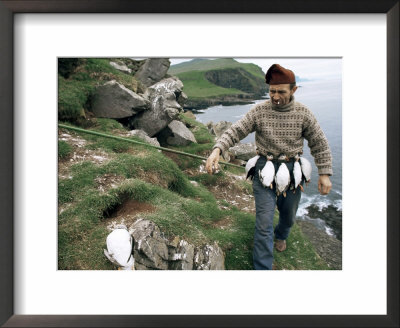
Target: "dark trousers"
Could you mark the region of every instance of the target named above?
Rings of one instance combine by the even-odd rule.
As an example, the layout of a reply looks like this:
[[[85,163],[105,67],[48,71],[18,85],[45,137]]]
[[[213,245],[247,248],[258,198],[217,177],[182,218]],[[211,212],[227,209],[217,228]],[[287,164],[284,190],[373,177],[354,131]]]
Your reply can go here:
[[[276,196],[275,186],[273,189],[263,187],[259,179],[259,172],[264,166],[266,162],[265,157],[260,157],[256,165],[256,172],[253,181],[253,190],[255,199],[256,211],[256,218],[254,239],[253,260],[255,270],[271,270],[273,259],[273,246],[274,238],[281,240],[286,240],[289,234],[291,228],[295,220],[297,210],[301,196],[301,191],[299,185],[294,193],[293,190],[287,190],[285,198],[284,195]],[[276,205],[278,207],[279,215],[279,223],[273,229],[273,219]],[[287,164],[290,171],[293,169],[293,162]]]

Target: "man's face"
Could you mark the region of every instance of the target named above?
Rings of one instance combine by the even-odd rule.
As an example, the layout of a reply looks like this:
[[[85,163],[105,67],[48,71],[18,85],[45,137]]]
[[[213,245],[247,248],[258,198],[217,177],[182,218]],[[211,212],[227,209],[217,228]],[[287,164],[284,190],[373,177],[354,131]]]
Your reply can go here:
[[[288,104],[290,101],[291,97],[297,89],[296,85],[291,91],[290,88],[290,84],[279,84],[277,85],[270,85],[270,87],[269,92],[272,103],[280,106]]]

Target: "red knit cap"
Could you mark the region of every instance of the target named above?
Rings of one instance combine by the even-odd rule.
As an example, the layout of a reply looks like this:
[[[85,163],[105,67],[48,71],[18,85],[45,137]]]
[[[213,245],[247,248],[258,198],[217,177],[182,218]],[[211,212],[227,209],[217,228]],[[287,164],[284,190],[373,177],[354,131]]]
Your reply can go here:
[[[273,64],[268,70],[265,77],[266,83],[270,85],[285,84],[295,83],[295,77],[294,73],[290,70],[286,69],[278,64]]]

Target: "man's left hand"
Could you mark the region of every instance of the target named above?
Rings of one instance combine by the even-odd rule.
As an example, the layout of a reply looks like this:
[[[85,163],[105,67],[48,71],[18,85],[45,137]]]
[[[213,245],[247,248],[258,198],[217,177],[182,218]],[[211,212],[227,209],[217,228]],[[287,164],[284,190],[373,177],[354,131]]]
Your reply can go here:
[[[329,194],[330,190],[331,190],[332,184],[330,180],[329,175],[321,175],[319,176],[318,185],[318,189],[321,195],[325,195]]]

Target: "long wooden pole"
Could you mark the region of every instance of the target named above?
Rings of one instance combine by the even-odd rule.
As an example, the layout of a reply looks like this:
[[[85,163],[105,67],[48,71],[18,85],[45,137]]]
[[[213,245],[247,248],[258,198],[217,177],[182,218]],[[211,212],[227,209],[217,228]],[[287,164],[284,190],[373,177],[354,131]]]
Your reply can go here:
[[[137,144],[144,146],[153,148],[177,154],[194,158],[204,160],[208,158],[197,155],[162,147],[157,146],[142,142],[134,140],[116,136],[94,131],[71,126],[59,123],[58,126],[62,128],[71,130],[84,133],[98,136],[117,140]],[[219,163],[230,166],[244,169],[244,167],[238,165],[223,161],[219,161]]]

